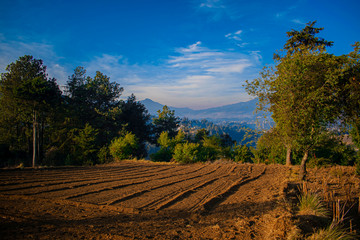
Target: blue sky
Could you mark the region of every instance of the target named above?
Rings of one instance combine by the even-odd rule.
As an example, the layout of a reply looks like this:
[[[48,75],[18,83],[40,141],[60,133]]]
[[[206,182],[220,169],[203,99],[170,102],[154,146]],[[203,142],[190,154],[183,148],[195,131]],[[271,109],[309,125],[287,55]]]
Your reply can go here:
[[[1,0],[0,5],[0,72],[4,72],[7,65],[26,54],[42,59],[47,67],[49,76],[55,77],[60,85],[64,85],[76,66],[86,67],[89,76],[94,76],[95,71],[101,71],[126,89],[122,96],[126,97],[133,93],[139,100],[150,98],[155,101],[172,106],[200,109],[250,100],[243,87],[244,81],[256,78],[263,66],[273,63],[272,56],[275,51],[282,48],[286,41],[286,32],[292,29],[301,30],[307,22],[317,20],[317,27],[325,27],[320,36],[330,41],[334,41],[334,46],[328,51],[337,55],[349,53],[352,49],[351,45],[360,39],[360,1],[356,0],[333,1],[329,0],[304,0],[282,1],[254,0],[250,1],[236,0],[135,0],[101,1]]]

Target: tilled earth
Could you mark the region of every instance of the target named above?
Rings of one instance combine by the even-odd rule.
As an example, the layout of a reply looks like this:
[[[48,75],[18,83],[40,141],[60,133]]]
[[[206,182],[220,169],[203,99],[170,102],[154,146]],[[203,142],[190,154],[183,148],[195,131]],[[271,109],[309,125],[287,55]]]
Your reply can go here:
[[[0,239],[284,239],[292,234],[296,227],[293,223],[291,211],[286,199],[292,169],[281,165],[267,165],[224,163],[182,165],[149,163],[144,161],[124,161],[116,164],[91,167],[75,167],[32,169],[0,170]]]

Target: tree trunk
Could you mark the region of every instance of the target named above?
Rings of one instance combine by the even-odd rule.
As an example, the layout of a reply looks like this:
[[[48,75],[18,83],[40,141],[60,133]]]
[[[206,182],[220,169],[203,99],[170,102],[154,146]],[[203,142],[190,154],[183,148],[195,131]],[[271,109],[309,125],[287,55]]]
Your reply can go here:
[[[291,146],[287,146],[286,161],[286,166],[291,166],[292,164],[292,151]]]
[[[304,155],[302,159],[300,169],[299,176],[300,180],[304,180],[306,176],[306,162],[308,158],[308,154],[309,152],[307,149],[304,153]]]
[[[34,109],[33,124],[33,150],[32,167],[34,168],[36,164],[37,148],[37,117],[36,112]]]
[[[45,124],[44,121],[38,121],[38,153],[37,153],[38,158],[37,162],[39,166],[40,165],[43,163],[43,157],[44,153],[43,155],[44,141],[44,128]]]

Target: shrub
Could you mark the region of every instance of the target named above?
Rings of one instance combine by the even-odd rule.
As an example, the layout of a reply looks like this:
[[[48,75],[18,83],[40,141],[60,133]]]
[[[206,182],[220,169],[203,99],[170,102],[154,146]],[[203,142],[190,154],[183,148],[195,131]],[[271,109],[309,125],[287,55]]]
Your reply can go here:
[[[321,157],[317,157],[319,158],[311,158],[309,161],[308,166],[311,167],[321,167],[328,166],[333,164],[331,160],[327,158]]]
[[[298,214],[301,215],[312,215],[322,217],[327,217],[329,216],[329,212],[325,205],[322,203],[321,199],[318,194],[309,192],[305,193],[303,193],[300,198],[299,205],[299,210]]]
[[[239,163],[249,162],[251,163],[254,156],[251,150],[248,146],[244,145],[235,145],[233,149],[233,158],[235,162],[241,162]]]
[[[199,161],[198,155],[199,151],[199,144],[197,143],[189,143],[188,142],[181,144],[177,144],[175,147],[174,153],[174,157],[173,155],[174,160],[180,163],[193,163]]]
[[[332,164],[343,165],[347,166],[350,165],[354,165],[356,158],[356,152],[353,147],[342,142],[339,137],[329,134],[322,134],[318,143],[316,145],[313,154],[316,158],[314,160],[317,165],[314,166],[320,166]]]
[[[168,137],[168,132],[162,132],[157,140],[157,142],[161,148],[167,148],[171,147],[172,143],[172,139]]]
[[[150,158],[152,161],[159,162],[170,162],[172,158],[172,152],[167,148],[160,148],[160,150],[155,153],[150,154]]]
[[[112,141],[109,147],[109,150],[112,157],[116,160],[120,160],[133,158],[134,155],[138,148],[138,142],[136,137],[133,133],[129,132],[122,136],[117,138]]]
[[[214,160],[218,159],[222,150],[220,144],[220,139],[216,136],[212,136],[210,137],[204,137],[204,138],[201,142],[201,147],[199,148],[198,159],[199,161],[203,161]]]
[[[348,232],[342,227],[340,225],[333,222],[330,226],[325,229],[321,229],[319,230],[308,238],[310,240],[322,240],[326,239],[331,240],[344,240],[357,239],[355,235]]]
[[[71,141],[72,146],[68,154],[70,156],[65,160],[65,164],[76,165],[91,165],[96,162],[96,154],[98,150],[98,146],[96,144],[96,139],[98,135],[99,131],[87,123],[83,129],[74,129],[69,132],[72,142]]]
[[[113,161],[113,157],[111,155],[108,147],[107,146],[103,146],[99,151],[97,155],[98,157],[98,162],[101,164],[108,163],[112,161]]]
[[[275,163],[285,164],[286,154],[286,150],[283,143],[281,138],[278,133],[274,130],[265,133],[258,139],[256,147],[256,151],[254,151],[254,157],[256,162],[259,163],[264,163],[268,164]]]

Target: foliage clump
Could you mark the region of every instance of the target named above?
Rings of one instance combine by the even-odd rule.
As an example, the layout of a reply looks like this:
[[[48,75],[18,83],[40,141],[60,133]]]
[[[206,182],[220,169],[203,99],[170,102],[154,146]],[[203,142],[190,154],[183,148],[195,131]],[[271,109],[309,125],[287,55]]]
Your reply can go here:
[[[181,163],[190,163],[212,161],[225,158],[240,162],[252,162],[253,157],[252,148],[244,145],[236,145],[229,135],[210,135],[206,129],[199,129],[193,135],[187,134],[183,131],[179,130],[176,136],[172,138],[169,136],[168,132],[162,132],[157,141],[160,148],[157,152],[150,155],[150,158],[154,161],[173,161]]]
[[[2,151],[0,166],[15,165],[22,163],[26,166],[49,165],[91,165],[108,162],[112,159],[108,151],[108,147],[114,138],[117,138],[122,130],[132,132],[138,140],[138,146],[131,156],[142,157],[146,156],[145,142],[151,141],[151,129],[150,116],[144,106],[136,100],[135,96],[131,95],[127,100],[120,100],[123,89],[119,83],[111,82],[109,77],[98,71],[94,77],[86,76],[86,70],[82,67],[75,68],[74,74],[69,77],[65,86],[60,90],[55,78],[49,78],[46,72],[46,67],[40,59],[35,59],[31,56],[25,55],[7,67],[6,72],[1,74],[0,87],[0,144]]]
[[[293,165],[293,156],[298,154],[302,156],[300,160],[300,179],[304,179],[306,175],[306,164],[316,152],[323,140],[323,135],[341,127],[352,128],[353,139],[357,139],[360,127],[360,98],[360,88],[358,83],[360,78],[360,43],[353,44],[354,51],[346,55],[336,56],[326,52],[327,47],[333,46],[333,42],[325,40],[316,36],[324,28],[315,28],[315,22],[310,22],[301,31],[293,30],[287,33],[289,38],[281,51],[274,55],[275,65],[263,69],[259,78],[247,82],[246,87],[248,93],[259,98],[258,110],[272,112],[271,116],[275,123],[271,131],[278,141],[270,141],[273,147],[260,146],[261,151],[273,153],[275,158],[283,151],[286,165]],[[347,156],[344,163],[338,156],[352,155],[344,146],[337,155],[323,157],[341,164],[350,164],[354,162]],[[336,153],[336,146],[331,149]],[[345,126],[338,126],[340,122]]]
[[[254,158],[254,155],[252,150],[251,147],[249,147],[245,145],[235,145],[233,148],[233,158],[235,162],[243,163],[247,162],[248,163],[252,163]]]
[[[109,151],[111,155],[115,160],[119,160],[130,159],[134,157],[134,153],[137,151],[138,147],[138,141],[136,137],[133,133],[128,133],[123,134],[124,135],[114,139],[111,143],[109,147]]]
[[[200,145],[197,143],[193,143],[185,142],[187,143],[179,144],[178,144],[175,146],[174,153],[173,157],[176,162],[183,163],[194,163],[199,161],[199,151]]]

